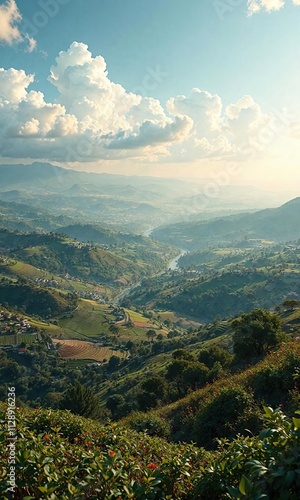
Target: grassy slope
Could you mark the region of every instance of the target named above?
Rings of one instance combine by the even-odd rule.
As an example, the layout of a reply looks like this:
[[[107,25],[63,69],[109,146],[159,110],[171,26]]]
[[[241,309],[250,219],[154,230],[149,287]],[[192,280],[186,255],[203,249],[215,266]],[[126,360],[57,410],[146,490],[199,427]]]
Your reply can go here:
[[[281,404],[291,412],[296,401],[300,400],[298,381],[292,375],[296,372],[296,368],[300,369],[300,342],[296,340],[288,342],[255,365],[251,366],[240,373],[228,375],[202,388],[171,404],[158,409],[153,413],[168,422],[171,426],[173,439],[182,439],[186,441],[197,441],[197,435],[194,427],[197,416],[204,408],[218,398],[221,392],[232,387],[239,387],[253,395],[255,403],[260,407],[264,404],[272,406]],[[124,418],[125,424],[130,425],[131,417]]]
[[[80,299],[76,310],[68,317],[59,320],[59,325],[61,329],[61,338],[79,339],[98,338],[107,335],[113,339],[116,338],[123,341],[140,339],[138,340],[146,339],[147,326],[140,326],[128,327],[125,325],[117,325],[118,329],[118,334],[112,334],[109,329],[110,325],[110,321],[115,321],[115,316],[108,310],[108,305],[100,304],[92,300]],[[140,314],[130,310],[126,310],[134,322],[137,318],[139,321],[139,325],[148,325],[149,319],[144,317]],[[160,329],[158,325],[154,325],[158,333],[166,333],[165,329]]]
[[[22,261],[17,259],[6,259],[5,261],[0,259],[0,272],[2,276],[6,276],[14,278],[18,278],[21,277],[27,280],[56,280],[58,283],[57,288],[61,289],[78,291],[79,292],[97,292],[104,295],[109,294],[109,288],[104,286],[96,286],[79,280],[63,278],[62,277],[43,269],[38,268]]]

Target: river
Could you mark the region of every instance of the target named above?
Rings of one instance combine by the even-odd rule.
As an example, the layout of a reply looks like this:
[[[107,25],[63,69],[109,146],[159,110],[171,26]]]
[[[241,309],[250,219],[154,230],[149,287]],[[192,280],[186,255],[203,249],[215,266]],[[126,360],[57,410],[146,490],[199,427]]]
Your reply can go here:
[[[162,271],[155,276],[158,276],[169,270],[174,270],[178,269],[178,261],[181,256],[185,255],[189,251],[181,249],[180,253],[174,258],[170,261],[166,267],[165,271]],[[141,284],[141,282],[139,282],[126,288],[118,295],[115,297],[114,302],[117,305],[119,305],[121,301],[131,293],[134,289],[138,288]],[[142,236],[149,238],[155,228],[152,227],[142,233]]]
[[[181,256],[182,256],[188,253],[188,251],[182,249],[180,253],[180,254],[170,261],[168,265],[168,269],[173,270],[179,269],[178,268],[178,262]]]
[[[178,269],[178,264],[179,258],[189,252],[186,250],[181,249],[180,254],[178,255],[169,262],[167,266],[166,270],[174,270]],[[151,227],[142,233],[142,236],[149,238],[150,238],[151,235],[155,228]]]

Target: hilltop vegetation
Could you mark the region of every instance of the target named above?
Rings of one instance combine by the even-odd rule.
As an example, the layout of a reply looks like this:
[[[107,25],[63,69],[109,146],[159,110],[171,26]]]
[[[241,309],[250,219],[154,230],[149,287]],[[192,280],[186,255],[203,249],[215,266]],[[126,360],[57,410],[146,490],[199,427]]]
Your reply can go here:
[[[75,295],[71,293],[63,293],[56,290],[51,290],[28,284],[6,280],[3,278],[0,282],[0,304],[6,304],[9,306],[15,306],[25,312],[32,315],[37,315],[43,318],[55,317],[72,310],[76,307],[77,299]]]

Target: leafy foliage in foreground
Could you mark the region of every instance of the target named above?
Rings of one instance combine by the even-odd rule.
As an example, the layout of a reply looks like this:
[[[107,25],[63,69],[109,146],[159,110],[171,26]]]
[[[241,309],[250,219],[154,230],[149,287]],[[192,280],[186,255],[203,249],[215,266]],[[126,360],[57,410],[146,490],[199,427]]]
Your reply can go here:
[[[33,411],[25,409],[17,410],[16,489],[12,495],[9,491],[6,410],[2,405],[0,411],[2,454],[0,458],[0,495],[2,499],[29,500],[105,499],[120,500],[126,498],[150,500],[155,499],[199,499],[246,498],[252,500],[270,498],[295,500],[300,487],[300,470],[298,460],[300,449],[300,418],[289,419],[280,411],[265,407],[265,427],[257,437],[239,437],[231,442],[225,439],[219,441],[219,449],[214,452],[207,452],[192,445],[175,445],[158,438],[154,438],[120,427],[116,424],[104,426],[66,412],[41,409]]]

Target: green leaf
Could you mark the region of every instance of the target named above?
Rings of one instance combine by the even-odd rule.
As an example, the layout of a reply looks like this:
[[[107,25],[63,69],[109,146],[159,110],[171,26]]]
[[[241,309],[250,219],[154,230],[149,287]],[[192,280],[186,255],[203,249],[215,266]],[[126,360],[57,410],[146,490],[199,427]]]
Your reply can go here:
[[[274,412],[272,408],[271,407],[263,406],[265,413],[264,417],[265,416],[270,417],[272,416]]]
[[[44,471],[47,477],[48,476],[50,475],[50,469],[49,465],[45,465],[44,467]]]
[[[245,496],[251,493],[253,486],[252,482],[245,476],[243,475],[239,484],[239,490],[241,494]]]
[[[37,488],[43,493],[47,493],[48,489],[46,487],[40,486]]]
[[[296,430],[300,428],[300,418],[293,418],[292,421],[293,419],[293,423]]]
[[[228,490],[229,492],[233,497],[238,499],[241,498],[240,493],[236,488],[232,486],[228,486]]]

